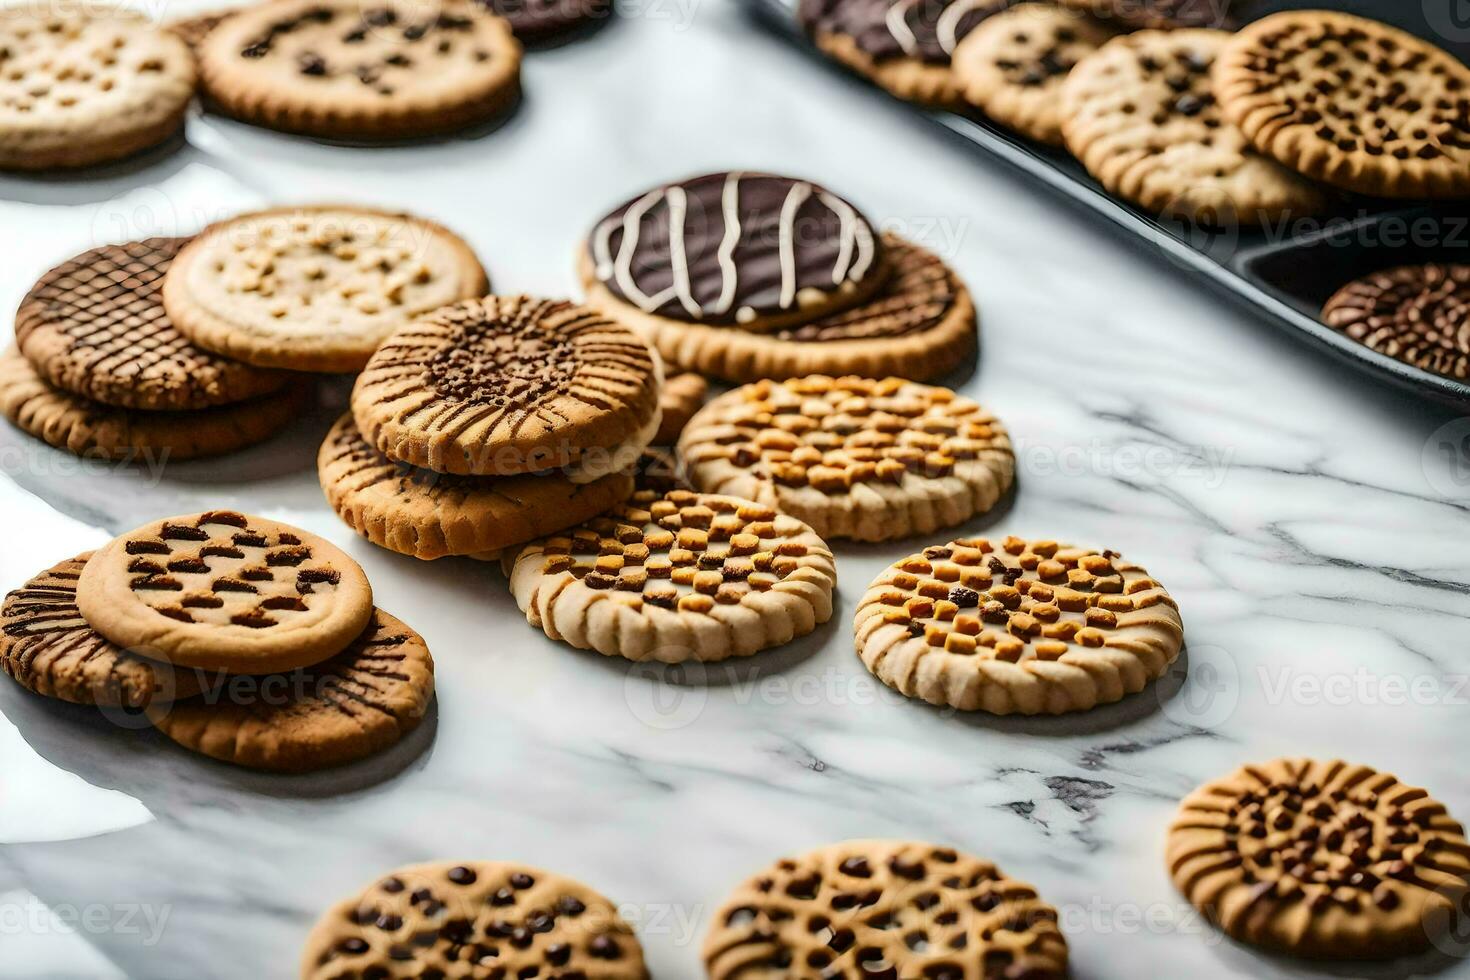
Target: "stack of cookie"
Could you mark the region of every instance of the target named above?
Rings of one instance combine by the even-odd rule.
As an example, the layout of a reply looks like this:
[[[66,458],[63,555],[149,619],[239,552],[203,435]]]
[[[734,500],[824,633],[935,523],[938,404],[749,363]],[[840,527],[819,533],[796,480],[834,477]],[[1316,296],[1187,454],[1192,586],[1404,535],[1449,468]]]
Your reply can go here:
[[[190,749],[227,762],[274,771],[308,771],[345,763],[387,748],[420,724],[433,693],[433,662],[422,639],[403,623],[374,607],[371,587],[358,563],[324,539],[287,525],[230,511],[215,511],[154,521],[119,537],[102,549],[61,562],[8,595],[0,612],[0,666],[18,682],[38,694],[104,708],[143,709],[159,731]]]

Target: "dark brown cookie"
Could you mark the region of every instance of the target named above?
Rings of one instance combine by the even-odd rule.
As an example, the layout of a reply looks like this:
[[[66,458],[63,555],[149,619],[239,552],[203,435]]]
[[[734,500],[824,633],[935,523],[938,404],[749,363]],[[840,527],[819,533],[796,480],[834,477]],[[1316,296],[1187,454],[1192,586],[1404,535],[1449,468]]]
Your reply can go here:
[[[1324,304],[1321,320],[1372,349],[1422,369],[1461,380],[1470,380],[1470,265],[1429,263],[1391,268],[1354,281],[1341,288]]]
[[[861,52],[877,60],[911,58],[933,65],[947,65],[959,41],[984,20],[1014,4],[1017,0],[858,0],[802,0],[798,10],[799,19],[810,33],[843,35],[853,39]]]
[[[515,36],[524,42],[533,43],[545,41],[607,19],[613,16],[613,0],[478,0],[481,4],[508,21]]]
[[[1060,5],[1114,22],[1127,29],[1232,28],[1234,21],[1230,14],[1231,0],[1056,0]]]

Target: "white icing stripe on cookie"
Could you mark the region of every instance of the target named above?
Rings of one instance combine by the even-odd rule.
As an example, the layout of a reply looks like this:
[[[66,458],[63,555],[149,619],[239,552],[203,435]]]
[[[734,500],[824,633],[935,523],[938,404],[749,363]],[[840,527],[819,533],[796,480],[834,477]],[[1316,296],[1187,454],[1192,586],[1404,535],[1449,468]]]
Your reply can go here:
[[[733,260],[733,254],[740,238],[741,225],[738,212],[739,184],[743,172],[732,172],[727,176],[722,193],[722,214],[724,225],[724,234],[717,255],[722,275],[722,286],[720,295],[711,312],[717,315],[724,315],[732,306],[738,285],[738,269]]]
[[[682,188],[673,187],[668,190],[668,203],[670,215],[670,252],[673,281],[672,286],[682,305],[692,318],[698,319],[703,316],[703,310],[692,295],[687,251],[684,238],[687,210],[687,195]]]
[[[812,188],[810,184],[798,183],[792,187],[783,205],[779,227],[779,249],[781,273],[782,277],[779,304],[784,309],[795,303],[797,279],[795,252],[796,217],[802,204],[811,196]]]
[[[671,286],[653,296],[646,295],[638,286],[631,272],[632,263],[638,241],[642,216],[667,195],[668,188],[661,188],[647,194],[627,210],[623,223],[623,237],[614,269],[618,284],[625,294],[642,310],[651,311],[663,305],[674,292],[675,287]]]
[[[961,22],[966,15],[979,8],[985,0],[957,0],[946,8],[936,23],[936,33],[938,42],[942,50],[947,54],[953,55],[954,51],[958,44],[958,29]]]
[[[890,7],[886,15],[886,27],[905,53],[912,56],[919,54],[919,46],[916,38],[908,25],[907,16],[909,12],[916,4],[917,0],[901,0]]]

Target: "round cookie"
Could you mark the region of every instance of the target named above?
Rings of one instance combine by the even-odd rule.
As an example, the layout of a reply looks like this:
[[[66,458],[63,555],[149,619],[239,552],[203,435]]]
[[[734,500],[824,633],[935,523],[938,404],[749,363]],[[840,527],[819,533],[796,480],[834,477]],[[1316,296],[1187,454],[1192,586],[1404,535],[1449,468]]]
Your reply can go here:
[[[876,229],[852,205],[822,187],[803,180],[763,173],[732,171],[704,175],[659,187],[622,205],[597,224],[589,238],[582,261],[584,284],[598,283],[617,307],[684,323],[734,325],[755,333],[799,324],[867,299],[882,286],[889,271]]]
[[[623,506],[567,532],[532,543],[502,559],[516,601],[532,625],[571,646],[638,661],[714,661],[752,654],[807,634],[831,617],[836,576],[833,556],[825,544],[808,526],[771,508],[735,498],[674,490],[664,495],[640,490]]]
[[[565,301],[516,296],[493,296],[445,307],[412,322],[386,339],[359,376],[352,393],[352,410],[364,438],[390,459],[452,475],[517,475],[564,467],[573,482],[588,482],[631,466],[657,431],[661,369],[650,349],[634,332],[594,310]]]
[[[956,49],[953,58],[953,72],[964,90],[965,98],[997,123],[1034,140],[1058,146],[1063,143],[1058,105],[1060,91],[1068,73],[1081,58],[1093,52],[1114,35],[1114,31],[1096,19],[1057,7],[1036,3],[1022,3],[990,18],[974,29]]]
[[[1231,0],[1049,0],[1063,7],[1113,22],[1127,30],[1151,29],[1208,28],[1231,29],[1234,21],[1229,12]]]
[[[146,410],[188,410],[235,403],[278,390],[287,383],[287,375],[223,358],[193,345],[172,325],[159,299],[162,280],[187,238],[152,238],[142,241],[94,248],[46,272],[21,302],[16,318],[16,340],[21,351],[51,385],[106,404]]]
[[[821,537],[878,541],[929,533],[961,523],[992,508],[1014,481],[1015,459],[1005,428],[989,411],[949,390],[891,378],[881,381],[815,376],[783,382],[755,382],[717,397],[695,416],[680,438],[679,453],[697,490],[749,499],[776,508],[809,524]]]
[[[165,24],[165,28],[185,41],[192,51],[198,52],[199,46],[212,30],[225,20],[234,11],[220,10],[172,20]]]
[[[611,0],[478,0],[483,6],[507,20],[515,37],[529,44],[540,44],[614,17],[614,6]]]
[[[1209,225],[1260,225],[1321,212],[1329,205],[1325,193],[1306,178],[1255,152],[1243,135],[1223,119],[1211,88],[1211,66],[1230,35],[1222,30],[1191,29],[1170,31],[1145,30],[1112,39],[1073,68],[1061,89],[1062,130],[1066,146],[1108,191],[1154,213]]]
[[[136,656],[112,644],[87,625],[76,604],[77,581],[91,552],[56,564],[6,595],[0,610],[0,668],[27,689],[41,695],[79,704],[138,709],[150,703],[190,697],[200,692],[205,675]]]
[[[617,316],[646,338],[667,364],[739,384],[766,379],[780,380],[817,373],[874,377],[900,376],[923,381],[949,373],[975,351],[977,330],[976,311],[968,291],[945,262],[936,255],[891,233],[881,236],[891,273],[876,295],[855,306],[796,326],[761,334],[715,325],[692,324],[639,312],[614,299],[604,286],[583,271],[589,304]]]
[[[1005,876],[994,864],[949,848],[917,842],[854,839],[779,861],[739,886],[716,911],[702,951],[709,980],[746,980],[757,977],[877,977],[946,980],[1011,977],[1032,980],[1065,980],[1069,952],[1054,908],[1040,899],[1033,887]]]
[[[455,555],[491,560],[499,557],[501,551],[587,520],[625,501],[633,491],[633,476],[619,472],[589,483],[575,484],[561,474],[498,478],[456,477],[398,464],[381,455],[363,439],[350,413],[338,420],[321,447],[318,459],[318,476],[328,501],[344,522],[378,546],[425,560]]]
[[[219,669],[241,674],[268,674],[318,663],[341,651],[361,633],[372,615],[372,590],[360,566],[347,554],[321,537],[274,521],[227,511],[215,511],[154,521],[117,538],[90,557],[77,585],[78,606],[90,626],[115,644],[179,666]]]
[[[649,980],[638,938],[610,900],[583,884],[541,869],[507,862],[445,862],[401,868],[327,910],[308,937],[301,965],[301,980],[338,980],[346,977],[417,978],[453,976],[483,980],[536,977],[548,980]]]
[[[413,731],[422,721],[434,692],[434,664],[423,639],[405,624],[380,610],[373,610],[365,628],[345,649],[322,662],[284,674],[221,677],[196,698],[148,707],[148,719],[166,736],[186,748],[222,761],[259,770],[295,773],[317,771],[352,762],[387,749]]]
[[[307,401],[308,388],[292,384],[282,391],[245,402],[188,412],[153,412],[112,407],[52,387],[38,375],[33,365],[13,346],[0,355],[0,412],[18,428],[54,447],[82,456],[131,461],[146,458],[163,462],[178,461],[230,453],[264,441],[289,425]]]
[[[1296,956],[1342,960],[1383,959],[1426,951],[1438,935],[1450,936],[1470,894],[1470,849],[1461,826],[1426,791],[1405,785],[1390,774],[1337,760],[1282,759],[1243,768],[1194,790],[1183,802],[1167,838],[1167,865],[1180,892],[1233,939]]]
[[[521,52],[507,21],[466,0],[447,0],[428,6],[408,0],[374,0],[369,5],[350,0],[272,0],[233,14],[207,34],[198,48],[201,80],[211,105],[240,120],[284,131],[347,140],[403,139],[449,133],[490,119],[512,105],[518,96]]]
[[[907,696],[950,707],[1001,714],[1060,714],[1118,701],[1160,677],[1181,652],[1183,628],[1175,601],[1146,571],[1115,554],[1011,537],[995,544],[985,539],[963,539],[909,556],[892,565],[872,583],[855,612],[855,644],[861,660],[880,680]]]
[[[387,335],[418,316],[455,302],[481,295],[489,288],[485,272],[468,245],[448,229],[420,218],[355,206],[283,207],[239,216],[209,227],[179,252],[165,279],[162,294],[165,310],[179,331],[201,347],[258,366],[322,372],[359,371]]]
[[[1398,198],[1470,196],[1470,66],[1419,37],[1367,18],[1321,10],[1279,12],[1249,25],[1222,45],[1215,76],[1215,90],[1224,114],[1260,152],[1303,174],[1352,192]]]
[[[693,373],[682,373],[666,380],[659,397],[661,420],[659,428],[652,442],[653,445],[666,446],[675,443],[688,422],[703,405],[708,391],[708,382],[701,375]]]
[[[83,167],[116,160],[162,143],[180,130],[194,90],[195,64],[186,43],[136,14],[96,7],[96,16],[72,16],[56,5],[30,3],[0,11],[0,51],[5,52],[0,73],[0,168],[32,171]]]
[[[1417,367],[1463,381],[1470,380],[1470,264],[1429,264],[1394,267],[1356,280],[1339,289],[1324,305],[1320,319],[1371,349]]]

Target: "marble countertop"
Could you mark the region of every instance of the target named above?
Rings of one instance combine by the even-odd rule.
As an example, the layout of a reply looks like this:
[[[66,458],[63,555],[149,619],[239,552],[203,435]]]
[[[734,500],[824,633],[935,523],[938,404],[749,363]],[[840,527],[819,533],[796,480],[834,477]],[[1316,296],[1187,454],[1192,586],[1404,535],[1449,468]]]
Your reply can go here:
[[[34,278],[58,260],[105,241],[190,231],[246,207],[331,199],[411,209],[455,227],[479,250],[500,290],[574,292],[573,249],[596,215],[661,178],[736,166],[794,172],[820,179],[893,228],[943,253],[970,284],[982,312],[983,356],[955,382],[1001,415],[1017,440],[1021,478],[1012,502],[968,529],[1112,547],[1147,566],[1179,600],[1189,649],[1171,677],[1125,703],[1074,718],[1018,720],[955,716],[892,696],[865,672],[852,651],[849,618],[866,584],[885,564],[925,543],[837,547],[841,585],[834,621],[790,648],[702,672],[640,668],[550,643],[523,622],[497,569],[463,560],[424,564],[371,547],[335,519],[315,483],[314,451],[346,393],[327,385],[320,406],[273,443],[216,461],[127,470],[74,460],[0,425],[0,589],[150,518],[220,506],[263,513],[326,535],[362,560],[382,606],[425,634],[438,664],[438,702],[427,725],[384,758],[305,779],[262,776],[192,756],[149,730],[0,684],[0,978],[176,980],[293,977],[304,935],[322,908],[393,866],[433,859],[517,859],[578,877],[624,904],[659,980],[694,980],[708,913],[737,882],[781,854],[855,836],[927,838],[989,857],[1060,907],[1078,978],[1373,976],[1470,976],[1465,961],[1317,968],[1256,954],[1202,924],[1169,885],[1162,838],[1179,796],[1246,761],[1291,754],[1339,756],[1385,768],[1438,794],[1463,821],[1470,815],[1463,749],[1469,734],[1470,460],[1452,458],[1470,436],[1470,420],[1363,379],[1210,296],[1181,269],[1138,250],[872,92],[804,60],[755,28],[729,0],[626,0],[624,17],[590,39],[528,57],[525,104],[498,132],[435,144],[363,151],[288,138],[212,118],[191,119],[185,147],[82,180],[0,179],[0,308],[12,309]]]

